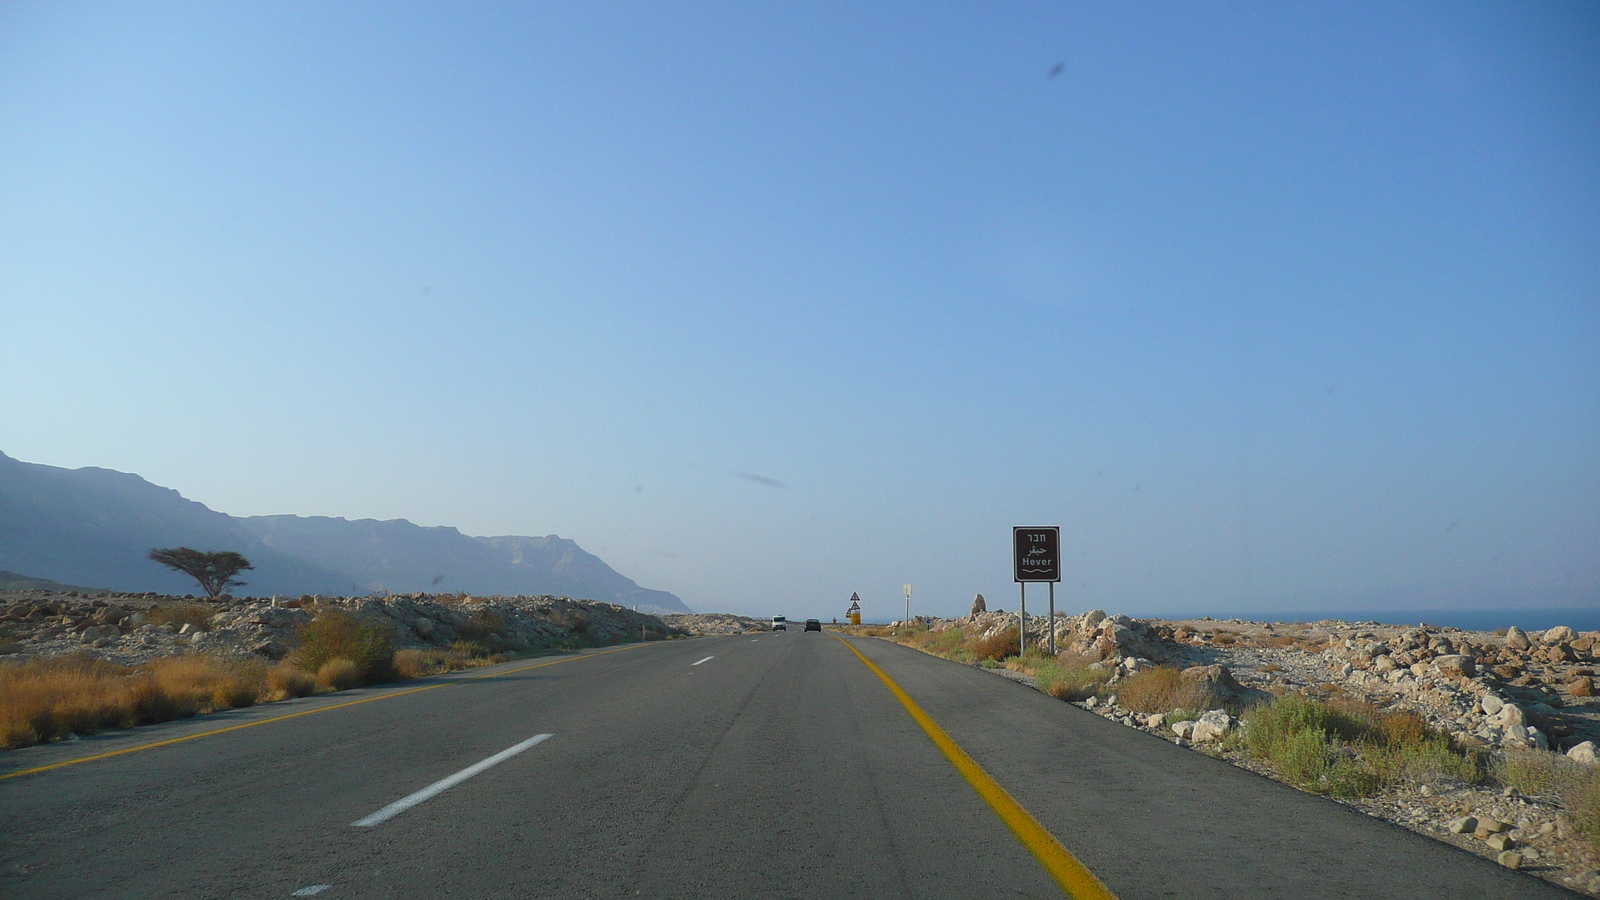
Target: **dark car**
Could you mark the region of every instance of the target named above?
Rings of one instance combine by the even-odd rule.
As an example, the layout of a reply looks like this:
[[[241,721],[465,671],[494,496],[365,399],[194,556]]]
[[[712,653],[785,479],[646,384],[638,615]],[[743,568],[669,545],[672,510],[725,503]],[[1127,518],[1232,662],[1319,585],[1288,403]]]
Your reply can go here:
[[[822,632],[822,627],[819,619],[807,619],[804,625],[804,631],[808,632],[813,631]]]

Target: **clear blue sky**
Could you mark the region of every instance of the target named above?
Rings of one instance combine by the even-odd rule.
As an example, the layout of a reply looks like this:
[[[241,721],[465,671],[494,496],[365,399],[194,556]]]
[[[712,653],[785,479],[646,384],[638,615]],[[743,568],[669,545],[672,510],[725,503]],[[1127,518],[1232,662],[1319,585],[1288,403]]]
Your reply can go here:
[[[480,534],[559,534],[698,609],[832,616],[859,590],[873,619],[895,614],[906,581],[921,612],[962,613],[976,591],[1011,609],[1010,526],[1059,523],[1067,551],[1060,605],[1141,613],[1600,604],[1600,6],[1588,3],[1469,4],[386,4],[4,4],[0,23],[0,450],[25,461],[129,470],[227,513],[398,518]]]

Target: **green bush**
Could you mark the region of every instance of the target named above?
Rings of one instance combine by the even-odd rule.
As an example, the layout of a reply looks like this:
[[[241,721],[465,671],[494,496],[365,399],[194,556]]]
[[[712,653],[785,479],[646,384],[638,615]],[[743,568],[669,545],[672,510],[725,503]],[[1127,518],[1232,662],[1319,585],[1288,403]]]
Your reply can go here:
[[[343,610],[331,609],[322,612],[298,629],[296,646],[288,658],[294,666],[308,672],[319,673],[325,665],[336,658],[348,660],[356,666],[359,683],[369,684],[395,680],[394,649],[390,629],[378,623],[364,620]]]
[[[1399,781],[1445,776],[1473,783],[1483,777],[1473,756],[1451,745],[1448,737],[1430,729],[1419,714],[1409,711],[1381,711],[1365,701],[1316,701],[1298,694],[1285,694],[1269,705],[1257,706],[1245,717],[1241,745],[1248,756],[1265,762],[1285,778],[1308,789],[1345,797],[1367,795]]]
[[[1092,669],[1085,665],[1071,665],[1046,657],[1031,664],[1032,673],[1040,690],[1059,699],[1076,701],[1084,699],[1099,692],[1100,687],[1110,678],[1110,671],[1104,668]]]

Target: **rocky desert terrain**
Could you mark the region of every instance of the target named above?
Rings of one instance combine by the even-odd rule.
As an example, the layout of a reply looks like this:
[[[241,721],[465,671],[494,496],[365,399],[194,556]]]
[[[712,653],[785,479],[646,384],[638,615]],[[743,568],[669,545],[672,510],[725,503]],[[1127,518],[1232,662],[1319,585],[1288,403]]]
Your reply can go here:
[[[613,604],[549,596],[485,598],[444,594],[412,594],[362,598],[313,596],[260,598],[224,596],[214,601],[169,595],[25,591],[0,592],[0,661],[85,653],[129,666],[159,657],[189,652],[256,655],[273,661],[284,658],[294,646],[296,629],[322,608],[340,609],[387,626],[398,649],[440,647],[468,639],[492,652],[516,652],[570,645],[600,645],[633,639],[679,637],[688,633],[656,617]]]
[[[1456,628],[1336,621],[1281,623],[1228,620],[1144,620],[1092,611],[1029,620],[1028,642],[1040,647],[1054,630],[1058,650],[1098,667],[1105,679],[1096,692],[1073,702],[1098,714],[1273,777],[1280,774],[1243,751],[1237,733],[1246,709],[1285,695],[1364,702],[1377,709],[1414,711],[1464,755],[1481,761],[1487,776],[1476,781],[1439,773],[1424,774],[1364,795],[1339,798],[1339,802],[1590,895],[1600,896],[1600,861],[1594,834],[1580,834],[1568,799],[1553,787],[1540,791],[1541,782],[1590,778],[1600,740],[1600,701],[1595,698],[1595,667],[1600,658],[1600,632],[1579,633],[1565,626],[1529,633],[1512,625],[1499,633],[1467,632]],[[1196,715],[1132,710],[1118,691],[1142,671],[1160,665],[1179,670],[1184,679],[1202,683],[1226,702]],[[913,623],[933,634],[958,627],[969,640],[981,640],[1017,628],[1017,616],[997,609],[955,619],[926,619]],[[1030,677],[996,666],[996,673],[1031,683]],[[1506,782],[1537,783],[1529,792]]]

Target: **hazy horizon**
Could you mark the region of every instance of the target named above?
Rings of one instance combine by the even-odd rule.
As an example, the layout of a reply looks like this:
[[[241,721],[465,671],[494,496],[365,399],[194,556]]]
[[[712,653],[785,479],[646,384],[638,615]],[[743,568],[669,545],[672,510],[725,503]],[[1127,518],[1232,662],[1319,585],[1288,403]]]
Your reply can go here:
[[[643,586],[676,594],[695,610],[833,617],[859,592],[874,621],[899,617],[902,583],[914,583],[913,613],[964,614],[975,592],[1012,610],[1011,526],[1061,525],[1066,573],[1056,605],[1137,614],[1600,606],[1600,8],[1584,5],[1413,4],[922,7],[558,4],[531,8],[412,4],[122,5],[7,4],[0,16],[0,181],[0,451],[25,462],[129,471],[227,514],[397,519],[485,536],[560,534]]]

